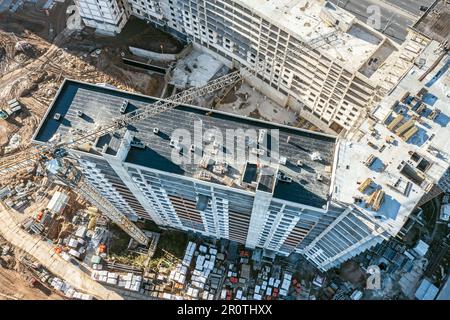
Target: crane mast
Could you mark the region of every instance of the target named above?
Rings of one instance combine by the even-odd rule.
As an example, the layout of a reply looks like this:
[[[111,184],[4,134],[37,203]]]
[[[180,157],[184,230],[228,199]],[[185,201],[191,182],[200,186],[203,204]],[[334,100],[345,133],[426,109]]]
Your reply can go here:
[[[75,166],[73,162],[65,158],[67,154],[66,148],[74,149],[85,143],[107,134],[112,134],[132,124],[137,123],[183,104],[189,104],[197,98],[210,94],[225,87],[232,85],[241,79],[246,70],[236,71],[211,81],[205,86],[198,88],[191,88],[174,95],[165,100],[161,100],[114,119],[106,125],[91,131],[81,137],[67,141],[34,146],[28,150],[0,162],[0,178],[27,167],[36,162],[42,164],[52,178],[69,187],[75,192],[96,207],[108,218],[139,243],[147,246],[149,239],[141,230],[93,187],[83,176],[82,172]]]
[[[141,230],[113,205],[91,185],[87,181],[80,170],[76,167],[72,161],[60,158],[51,160],[46,163],[46,167],[50,177],[71,188],[74,192],[78,194],[97,208],[114,223],[134,239],[143,245],[148,245],[148,239],[142,230]]]

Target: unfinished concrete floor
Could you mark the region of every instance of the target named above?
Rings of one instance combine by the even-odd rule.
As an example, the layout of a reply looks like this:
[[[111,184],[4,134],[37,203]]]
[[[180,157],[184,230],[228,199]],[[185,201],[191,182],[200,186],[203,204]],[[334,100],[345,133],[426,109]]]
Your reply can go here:
[[[244,82],[237,85],[236,84],[237,90],[232,89],[222,100],[219,104],[216,105],[216,109],[219,110],[268,121],[298,127],[309,130],[320,131],[313,125],[304,119],[298,117],[295,112],[279,105],[262,94],[253,87]]]

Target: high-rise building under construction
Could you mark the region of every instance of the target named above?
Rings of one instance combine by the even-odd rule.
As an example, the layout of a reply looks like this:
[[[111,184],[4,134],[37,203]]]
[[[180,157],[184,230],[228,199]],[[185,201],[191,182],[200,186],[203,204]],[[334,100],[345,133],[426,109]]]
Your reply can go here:
[[[326,1],[300,0],[250,0],[246,1],[214,0],[108,1],[75,0],[86,25],[111,34],[120,32],[130,14],[145,19],[214,56],[230,66],[250,66],[264,60],[268,68],[247,80],[272,99],[293,109],[328,133],[351,133],[352,141],[345,141],[328,134],[319,134],[218,112],[205,116],[206,110],[193,106],[183,106],[163,113],[137,126],[137,131],[100,138],[89,151],[74,151],[88,180],[115,206],[131,218],[150,219],[160,225],[237,241],[251,248],[258,247],[284,255],[296,252],[302,254],[322,270],[326,270],[399,233],[422,197],[442,182],[449,163],[444,138],[446,128],[433,118],[446,109],[445,96],[435,87],[426,87],[440,98],[434,107],[422,102],[423,88],[406,89],[398,85],[400,79],[425,86],[427,72],[438,65],[439,44],[420,32],[411,32],[400,46],[346,12]],[[65,136],[72,130],[101,124],[103,116],[115,117],[125,98],[137,109],[153,99],[66,80],[35,137],[35,142],[44,143],[58,135]],[[195,131],[193,121],[200,121],[204,128],[246,128],[264,132],[273,129],[279,129],[280,162],[265,167],[249,161],[236,166],[214,158],[220,146],[214,145],[213,139],[181,146],[170,138],[173,131],[180,126],[181,118],[188,132]],[[203,150],[210,156],[198,165],[175,164],[170,158],[175,147],[188,153]],[[425,51],[437,59],[428,59],[421,68],[413,66],[420,54]],[[421,117],[414,108],[423,104],[434,117]],[[265,151],[248,142],[247,151],[264,156]],[[72,125],[52,119],[58,113]],[[87,115],[91,123],[77,116],[77,110]],[[414,73],[405,73],[414,67]]]

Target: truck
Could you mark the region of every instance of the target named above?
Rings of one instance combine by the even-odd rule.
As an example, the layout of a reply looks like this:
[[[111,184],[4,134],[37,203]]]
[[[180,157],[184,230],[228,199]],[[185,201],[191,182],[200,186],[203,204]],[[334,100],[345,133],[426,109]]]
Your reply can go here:
[[[30,287],[39,289],[41,291],[46,295],[48,296],[51,295],[52,291],[44,285],[41,281],[34,277],[30,277],[27,281]]]

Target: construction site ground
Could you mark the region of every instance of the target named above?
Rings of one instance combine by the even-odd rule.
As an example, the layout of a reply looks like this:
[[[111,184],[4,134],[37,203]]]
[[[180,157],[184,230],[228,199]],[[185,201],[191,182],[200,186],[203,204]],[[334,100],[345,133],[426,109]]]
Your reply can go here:
[[[23,271],[17,271],[13,269],[6,269],[0,266],[0,300],[60,300],[64,298],[54,293],[47,295],[39,289],[31,287],[28,283],[24,278]]]
[[[14,250],[14,257],[5,262],[0,265],[0,300],[61,300],[63,297],[53,292],[46,292],[38,288],[33,287],[29,284],[28,280],[32,275],[24,266],[19,263],[19,258],[25,254],[19,250]],[[6,245],[7,242],[0,237],[0,246]]]

